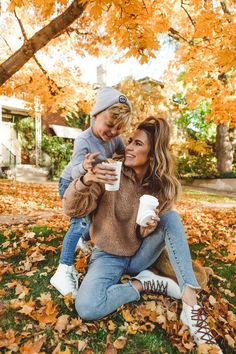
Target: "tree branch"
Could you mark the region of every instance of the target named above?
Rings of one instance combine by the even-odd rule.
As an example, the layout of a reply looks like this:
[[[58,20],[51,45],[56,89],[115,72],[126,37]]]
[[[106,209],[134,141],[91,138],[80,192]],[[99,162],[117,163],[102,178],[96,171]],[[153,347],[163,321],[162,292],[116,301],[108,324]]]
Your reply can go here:
[[[230,15],[230,18],[227,19],[228,23],[231,23],[232,21],[232,15],[230,11],[227,6],[226,2],[225,1],[221,1],[220,4],[222,9],[224,13]]]
[[[195,22],[190,15],[184,6],[185,5],[183,1],[184,0],[181,0],[181,8],[184,10],[188,17],[193,26],[195,27]]]
[[[32,58],[35,53],[46,45],[56,36],[61,33],[78,18],[80,17],[83,12],[85,8],[87,3],[81,4],[80,0],[74,0],[64,13],[63,13],[50,22],[49,24],[37,32],[28,40],[23,44],[21,48],[12,55],[4,62],[0,66],[0,86],[3,84],[12,76],[27,62]]]
[[[229,10],[225,1],[220,1],[220,4],[222,9],[224,13],[231,15],[230,11]]]
[[[14,14],[17,20],[20,27],[21,31],[23,35],[24,41],[24,43],[26,43],[28,39],[27,36],[27,35],[22,22],[18,16],[16,12],[16,10],[14,10]]]
[[[186,42],[190,44],[190,42],[185,38],[176,30],[174,28],[170,27],[168,30],[169,33],[170,31],[169,36],[170,36],[175,39],[177,40],[181,39]]]
[[[0,34],[1,37],[6,44],[10,51],[12,51],[12,49],[6,39]]]
[[[55,81],[51,78],[46,69],[44,69],[40,62],[38,60],[35,54],[32,57],[42,72],[45,76],[47,80],[49,85],[49,89],[50,93],[54,96],[61,90],[61,86],[60,88]],[[16,16],[19,25],[21,29],[22,34],[24,39],[24,43],[26,43],[28,40],[27,34],[25,30],[22,22],[18,16],[16,12],[16,10],[14,10],[15,18]]]

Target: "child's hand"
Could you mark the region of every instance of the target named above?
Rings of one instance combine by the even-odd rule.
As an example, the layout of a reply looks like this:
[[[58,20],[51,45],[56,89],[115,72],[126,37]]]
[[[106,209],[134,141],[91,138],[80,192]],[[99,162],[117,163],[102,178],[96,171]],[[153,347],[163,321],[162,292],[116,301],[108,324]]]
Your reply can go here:
[[[96,153],[89,153],[85,155],[85,158],[82,165],[85,171],[88,171],[92,169],[93,168],[96,161],[95,159],[100,153],[98,152]]]
[[[102,164],[98,164],[87,172],[83,177],[83,180],[84,184],[89,185],[93,182],[95,182],[107,184],[113,184],[117,179],[117,175],[115,170],[116,169],[110,166],[105,166],[107,165],[100,163]]]

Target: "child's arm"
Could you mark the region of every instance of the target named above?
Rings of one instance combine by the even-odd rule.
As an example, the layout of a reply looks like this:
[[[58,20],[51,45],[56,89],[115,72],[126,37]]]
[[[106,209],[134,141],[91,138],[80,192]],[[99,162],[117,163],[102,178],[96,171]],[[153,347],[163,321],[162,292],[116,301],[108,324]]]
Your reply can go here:
[[[75,141],[74,145],[73,154],[70,162],[71,168],[71,176],[74,180],[75,179],[84,175],[88,170],[92,168],[96,158],[99,154],[100,153],[90,153],[89,150],[89,146],[86,140],[78,137]]]
[[[88,145],[85,139],[79,137],[75,139],[74,145],[73,152],[70,163],[71,169],[71,177],[74,179],[79,177],[85,174],[86,172],[83,167],[83,162],[86,155],[89,151],[88,150]]]

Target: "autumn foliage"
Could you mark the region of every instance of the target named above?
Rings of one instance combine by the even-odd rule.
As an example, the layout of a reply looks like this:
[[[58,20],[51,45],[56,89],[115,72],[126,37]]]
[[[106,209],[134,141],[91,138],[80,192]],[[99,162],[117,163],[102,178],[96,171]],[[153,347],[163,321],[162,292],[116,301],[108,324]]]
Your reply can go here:
[[[151,0],[126,1],[122,0],[86,0],[80,1],[74,0],[69,11],[69,2],[65,0],[44,1],[38,0],[34,2],[22,0],[8,1],[9,5],[7,15],[3,17],[0,43],[2,47],[0,71],[2,78],[2,92],[7,94],[24,92],[27,99],[34,94],[42,95],[42,102],[51,104],[62,100],[63,107],[67,104],[71,107],[76,88],[81,86],[79,79],[79,67],[73,59],[74,55],[83,56],[85,52],[93,55],[114,54],[117,60],[122,60],[134,55],[142,64],[155,57],[160,44],[160,34],[167,34],[178,42],[178,49],[174,61],[170,64],[176,68],[183,66],[185,72],[184,80],[187,90],[187,101],[190,108],[194,108],[203,100],[209,100],[211,112],[208,119],[213,119],[217,124],[224,123],[235,125],[236,110],[235,91],[235,69],[236,65],[235,46],[236,40],[235,1],[229,0],[220,2],[193,0],[186,2],[182,0],[159,2]],[[44,44],[38,53],[36,47],[31,44],[30,40],[34,35],[38,43],[44,39]],[[40,30],[47,28],[47,32],[42,36]],[[12,45],[11,41],[12,35],[15,39],[16,44]],[[175,80],[176,75],[171,75],[171,80]],[[45,86],[45,93],[40,89]],[[13,76],[13,66],[16,73]],[[27,60],[22,60],[25,55]],[[167,79],[168,72],[164,75]],[[83,100],[82,95],[79,99]]]

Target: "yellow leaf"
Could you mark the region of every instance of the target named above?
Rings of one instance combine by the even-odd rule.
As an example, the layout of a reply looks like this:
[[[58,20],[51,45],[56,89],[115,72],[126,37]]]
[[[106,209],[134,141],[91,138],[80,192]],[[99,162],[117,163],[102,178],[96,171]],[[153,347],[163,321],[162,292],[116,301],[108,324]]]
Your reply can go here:
[[[228,334],[226,334],[225,337],[230,347],[235,348],[235,339],[234,339]]]
[[[216,303],[217,301],[216,300],[211,294],[209,297],[209,301],[211,305],[217,304]]]
[[[118,337],[114,342],[113,345],[116,349],[122,349],[124,348],[127,341],[127,337],[122,336]]]
[[[130,322],[134,321],[134,317],[131,315],[130,310],[126,309],[128,310],[123,310],[122,313],[122,315],[125,321]]]
[[[111,320],[108,321],[108,326],[107,326],[109,331],[114,332],[117,326],[116,327],[115,323]]]

